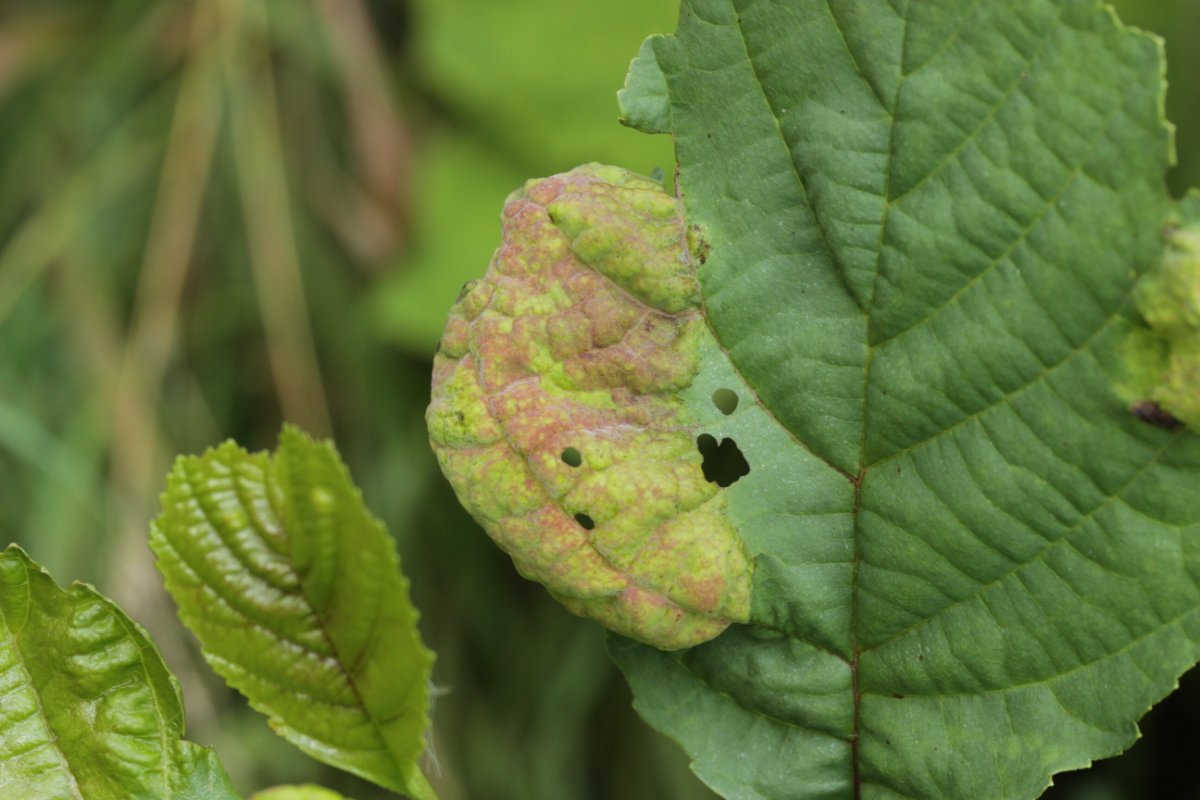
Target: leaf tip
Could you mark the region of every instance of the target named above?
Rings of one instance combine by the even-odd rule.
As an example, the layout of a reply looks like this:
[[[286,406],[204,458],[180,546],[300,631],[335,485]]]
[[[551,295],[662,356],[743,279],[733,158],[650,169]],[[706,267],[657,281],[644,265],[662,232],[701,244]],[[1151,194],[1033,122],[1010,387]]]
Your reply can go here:
[[[623,88],[616,93],[620,115],[619,120],[621,124],[648,134],[671,133],[670,116],[670,104],[666,80],[657,59],[656,43],[665,37],[661,35],[653,35],[644,40],[637,55],[631,62]]]

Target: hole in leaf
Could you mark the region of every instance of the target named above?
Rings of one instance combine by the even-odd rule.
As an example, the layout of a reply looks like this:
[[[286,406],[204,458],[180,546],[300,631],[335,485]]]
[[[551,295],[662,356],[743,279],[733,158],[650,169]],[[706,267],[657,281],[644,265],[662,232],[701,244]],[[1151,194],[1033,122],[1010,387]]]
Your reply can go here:
[[[723,488],[730,486],[750,471],[749,464],[733,439],[725,438],[718,444],[716,438],[709,434],[701,434],[697,439],[697,446],[703,459],[702,468],[705,478]]]
[[[592,530],[595,526],[594,520],[586,514],[582,513],[577,513],[574,517],[576,521],[580,524],[580,526],[587,530]]]
[[[719,388],[712,394],[712,400],[715,406],[725,415],[731,415],[736,409],[739,402],[739,398],[736,392],[727,388]]]
[[[562,451],[561,456],[562,461],[571,467],[579,467],[582,463],[582,456],[579,450],[573,447],[568,447]]]

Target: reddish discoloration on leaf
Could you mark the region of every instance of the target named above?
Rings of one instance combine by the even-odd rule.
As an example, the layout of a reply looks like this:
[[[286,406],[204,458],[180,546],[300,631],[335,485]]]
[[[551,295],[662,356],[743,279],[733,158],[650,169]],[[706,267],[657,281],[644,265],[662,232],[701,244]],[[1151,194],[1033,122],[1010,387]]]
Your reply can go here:
[[[616,168],[592,165],[532,183],[510,198],[503,213],[504,240],[484,278],[468,286],[452,310],[434,367],[433,396],[427,417],[434,450],[461,500],[527,577],[540,581],[569,608],[624,634],[667,650],[702,643],[748,615],[751,566],[717,487],[705,480],[693,441],[696,433],[677,393],[694,380],[701,327],[697,283],[687,248],[688,232],[677,202],[651,181]],[[582,460],[574,467],[562,458],[568,447],[577,450]],[[575,516],[584,515],[595,524],[587,530]]]

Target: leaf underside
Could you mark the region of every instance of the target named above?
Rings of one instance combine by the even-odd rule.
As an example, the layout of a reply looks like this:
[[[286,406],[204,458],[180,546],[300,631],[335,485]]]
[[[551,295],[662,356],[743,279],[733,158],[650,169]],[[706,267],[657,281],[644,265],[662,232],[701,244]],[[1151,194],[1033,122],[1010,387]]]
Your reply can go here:
[[[163,496],[163,510],[152,526],[151,543],[182,620],[199,637],[208,663],[268,717],[274,729],[313,757],[420,800],[434,795],[417,763],[425,748],[429,678],[433,657],[420,641],[406,579],[400,574],[394,546],[380,522],[370,515],[343,464],[330,444],[316,443],[294,428],[285,427],[276,454],[250,454],[230,442],[196,457],[178,458]]]
[[[0,553],[0,797],[45,800],[230,800],[238,799],[213,751],[183,740],[184,724],[180,689],[145,632],[108,600],[89,587],[77,583],[65,591],[20,549],[13,545]]]
[[[611,650],[630,680],[642,715],[684,745],[703,780],[730,798],[1025,798],[1038,796],[1055,773],[1121,752],[1137,737],[1135,722],[1200,655],[1199,437],[1146,425],[1118,395],[1123,341],[1142,324],[1130,300],[1133,283],[1160,257],[1162,224],[1172,210],[1162,183],[1172,144],[1162,113],[1162,61],[1156,39],[1124,28],[1106,6],[1086,0],[991,3],[975,0],[684,0],[677,34],[649,40],[621,99],[627,121],[650,131],[670,122],[688,221],[702,225],[713,249],[700,271],[705,311],[714,336],[687,401],[715,436],[736,439],[751,473],[726,490],[730,514],[756,560],[751,623],[694,649],[670,655],[615,637]],[[712,410],[712,392],[733,389],[742,401],[729,417]]]

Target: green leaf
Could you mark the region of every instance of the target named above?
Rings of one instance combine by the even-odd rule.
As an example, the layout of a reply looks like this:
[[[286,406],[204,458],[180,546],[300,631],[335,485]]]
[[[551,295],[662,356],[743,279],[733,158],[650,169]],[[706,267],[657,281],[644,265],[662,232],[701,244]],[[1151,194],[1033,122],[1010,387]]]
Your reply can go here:
[[[262,791],[253,795],[249,800],[349,800],[336,792],[320,787],[312,785],[300,785],[298,786],[281,786]]]
[[[413,0],[414,24],[421,34],[413,44],[425,78],[446,104],[475,124],[496,148],[513,160],[570,167],[583,156],[611,160],[622,155],[638,162],[670,157],[665,142],[639,137],[633,132],[610,124],[617,114],[612,75],[627,64],[628,54],[649,33],[668,30],[676,15],[673,0],[611,0],[603,5],[565,4],[556,0],[514,0],[501,4],[485,0]]]
[[[114,800],[216,800],[237,798],[214,752],[181,739],[184,729],[182,701],[178,685],[143,629],[94,589],[78,583],[65,591],[21,550],[12,545],[0,553],[0,775],[0,796],[11,798]]]
[[[1106,7],[1090,0],[884,2],[880,0],[685,0],[677,34],[651,40],[666,85],[688,222],[703,226],[712,249],[699,274],[713,341],[706,343],[688,405],[713,435],[735,439],[751,470],[725,491],[731,517],[756,560],[751,620],[707,644],[672,655],[616,638],[611,646],[648,721],[684,744],[702,778],[719,792],[738,798],[1034,798],[1058,772],[1122,751],[1137,737],[1135,722],[1200,655],[1200,437],[1156,428],[1133,416],[1119,389],[1125,340],[1141,326],[1130,295],[1137,276],[1157,262],[1170,205],[1162,187],[1171,141],[1162,117],[1162,61],[1156,39],[1124,28]],[[711,392],[731,388],[741,401],[729,417],[714,411]]]
[[[230,441],[197,457],[180,457],[171,473],[161,513],[152,526],[151,543],[183,622],[200,638],[207,661],[269,719],[274,729],[311,756],[418,799],[435,797],[417,763],[424,749],[432,655],[420,641],[406,579],[401,575],[394,546],[381,523],[371,516],[331,443],[315,443],[295,428],[284,427],[276,454],[249,454]]]
[[[644,41],[636,58],[631,63],[625,86],[618,94],[622,123],[637,130],[650,134],[670,132],[670,101],[666,80],[657,62],[654,39],[659,37],[651,37]]]

